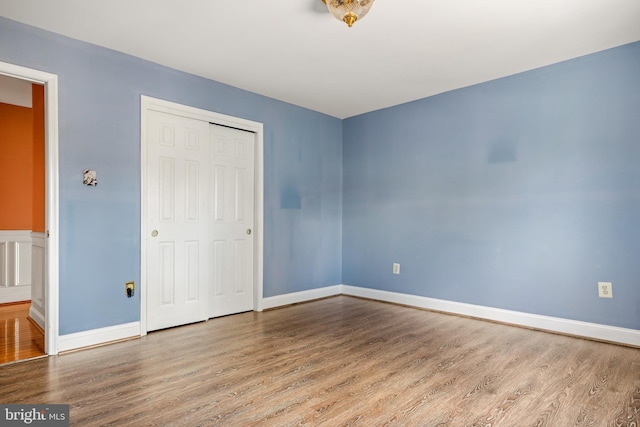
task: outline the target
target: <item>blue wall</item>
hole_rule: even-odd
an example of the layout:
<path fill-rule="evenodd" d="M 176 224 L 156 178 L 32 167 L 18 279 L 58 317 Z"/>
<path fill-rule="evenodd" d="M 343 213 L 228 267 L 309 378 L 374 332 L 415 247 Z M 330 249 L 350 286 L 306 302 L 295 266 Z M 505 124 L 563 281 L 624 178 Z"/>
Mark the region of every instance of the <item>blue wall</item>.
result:
<path fill-rule="evenodd" d="M 640 329 L 640 166 L 640 42 L 539 69 L 348 119 L 344 121 L 108 50 L 0 18 L 0 60 L 59 75 L 61 264 L 60 287 L 60 334 L 65 334 L 139 320 L 139 299 L 124 297 L 123 282 L 140 278 L 140 94 L 265 123 L 265 228 L 264 293 L 267 297 L 342 283 L 532 313 Z M 99 187 L 82 187 L 81 171 L 87 167 L 98 171 Z M 614 299 L 597 299 L 596 281 L 613 281 Z M 401 276 L 391 275 L 391 263 L 401 262 Z"/>
<path fill-rule="evenodd" d="M 631 328 L 640 329 L 640 43 L 635 43 L 536 70 L 347 119 L 343 123 L 343 283 L 467 303 Z M 613 281 L 613 299 L 597 298 L 597 281 Z M 401 263 L 401 275 L 392 275 L 392 262 Z"/>
<path fill-rule="evenodd" d="M 140 95 L 146 95 L 264 123 L 265 189 L 264 296 L 271 296 L 341 283 L 342 124 L 338 119 L 144 61 L 140 59 L 47 32 L 0 17 L 0 60 L 56 74 L 59 78 L 60 240 L 60 335 L 139 320 L 139 298 L 126 299 L 124 292 L 124 281 L 140 279 Z M 94 188 L 82 186 L 82 170 L 86 168 L 97 170 L 99 185 Z"/>

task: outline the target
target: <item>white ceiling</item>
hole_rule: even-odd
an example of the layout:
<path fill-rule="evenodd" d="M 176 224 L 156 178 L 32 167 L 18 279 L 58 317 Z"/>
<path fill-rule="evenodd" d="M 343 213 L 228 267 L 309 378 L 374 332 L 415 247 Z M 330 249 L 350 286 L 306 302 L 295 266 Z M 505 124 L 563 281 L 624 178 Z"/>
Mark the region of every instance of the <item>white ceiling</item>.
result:
<path fill-rule="evenodd" d="M 320 0 L 54 0 L 0 0 L 1 16 L 133 55 L 161 64 L 334 116 L 344 118 L 505 76 L 640 40 L 640 0 L 377 0 L 366 17 L 351 28 L 333 18 Z"/>
<path fill-rule="evenodd" d="M 32 83 L 28 81 L 9 77 L 0 74 L 0 103 L 10 104 L 30 108 L 32 107 Z"/>

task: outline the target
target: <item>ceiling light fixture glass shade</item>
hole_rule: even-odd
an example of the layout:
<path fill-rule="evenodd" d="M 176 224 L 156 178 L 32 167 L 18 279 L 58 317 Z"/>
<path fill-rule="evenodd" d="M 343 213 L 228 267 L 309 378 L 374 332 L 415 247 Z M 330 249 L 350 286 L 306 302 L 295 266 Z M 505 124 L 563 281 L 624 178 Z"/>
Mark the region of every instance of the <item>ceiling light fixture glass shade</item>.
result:
<path fill-rule="evenodd" d="M 330 12 L 338 19 L 345 22 L 350 27 L 358 20 L 363 18 L 369 11 L 375 0 L 322 0 L 327 6 Z"/>

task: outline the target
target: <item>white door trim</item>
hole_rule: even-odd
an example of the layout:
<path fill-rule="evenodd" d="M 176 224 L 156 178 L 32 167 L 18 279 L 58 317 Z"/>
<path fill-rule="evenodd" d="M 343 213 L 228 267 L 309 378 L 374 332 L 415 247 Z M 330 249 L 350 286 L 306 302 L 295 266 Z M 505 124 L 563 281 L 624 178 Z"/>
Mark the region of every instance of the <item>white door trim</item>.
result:
<path fill-rule="evenodd" d="M 58 79 L 57 75 L 4 62 L 0 62 L 0 74 L 40 84 L 44 84 L 45 88 L 45 178 L 46 182 L 45 217 L 45 226 L 48 236 L 46 240 L 45 273 L 45 352 L 50 355 L 58 354 L 59 320 L 59 176 L 58 149 Z"/>
<path fill-rule="evenodd" d="M 254 235 L 254 296 L 253 311 L 262 311 L 263 287 L 263 240 L 264 220 L 263 216 L 264 192 L 264 169 L 263 124 L 257 122 L 200 109 L 142 95 L 141 100 L 141 282 L 139 287 L 140 303 L 140 335 L 147 335 L 147 307 L 146 262 L 147 250 L 146 246 L 147 230 L 146 222 L 147 214 L 147 208 L 145 199 L 146 185 L 145 179 L 146 157 L 146 142 L 148 111 L 152 110 L 236 128 L 255 133 L 255 201 L 254 208 L 255 212 Z"/>

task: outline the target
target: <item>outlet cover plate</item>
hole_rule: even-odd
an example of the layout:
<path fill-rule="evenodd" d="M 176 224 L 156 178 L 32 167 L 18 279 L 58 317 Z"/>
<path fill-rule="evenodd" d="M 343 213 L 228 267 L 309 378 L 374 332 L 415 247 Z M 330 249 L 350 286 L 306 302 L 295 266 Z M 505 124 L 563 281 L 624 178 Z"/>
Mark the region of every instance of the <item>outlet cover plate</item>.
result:
<path fill-rule="evenodd" d="M 398 263 L 393 263 L 393 274 L 399 275 L 400 273 L 400 264 Z"/>
<path fill-rule="evenodd" d="M 613 298 L 612 291 L 612 283 L 610 282 L 598 282 L 598 296 L 601 298 Z"/>

